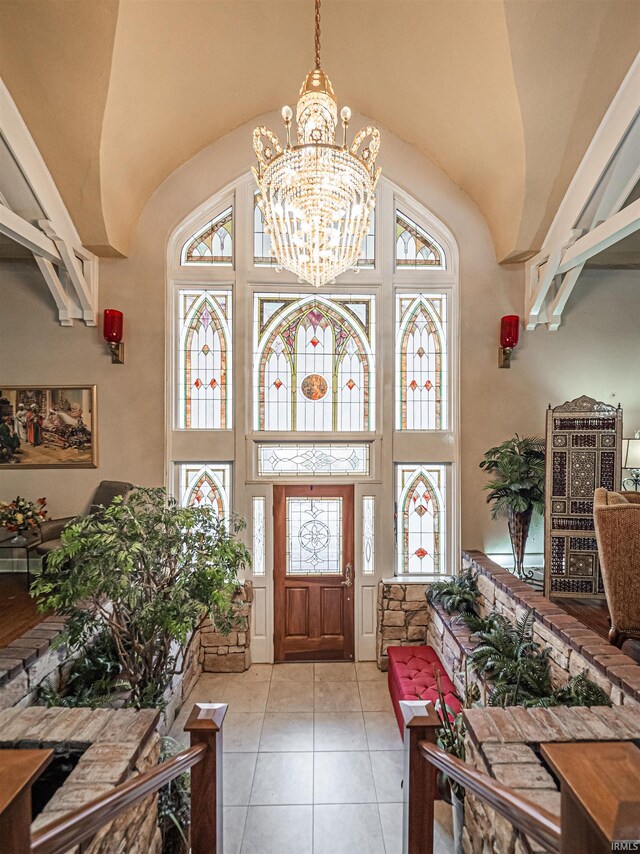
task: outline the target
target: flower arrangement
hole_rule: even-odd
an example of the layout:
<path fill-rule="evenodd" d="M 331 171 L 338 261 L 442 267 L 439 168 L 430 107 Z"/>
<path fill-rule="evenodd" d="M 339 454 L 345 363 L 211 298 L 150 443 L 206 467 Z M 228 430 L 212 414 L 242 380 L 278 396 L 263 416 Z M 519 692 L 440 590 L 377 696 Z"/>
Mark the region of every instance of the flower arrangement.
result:
<path fill-rule="evenodd" d="M 46 502 L 46 498 L 38 498 L 35 503 L 19 496 L 11 502 L 0 502 L 0 525 L 4 526 L 8 531 L 19 531 L 37 527 L 45 520 L 47 512 L 45 508 Z"/>

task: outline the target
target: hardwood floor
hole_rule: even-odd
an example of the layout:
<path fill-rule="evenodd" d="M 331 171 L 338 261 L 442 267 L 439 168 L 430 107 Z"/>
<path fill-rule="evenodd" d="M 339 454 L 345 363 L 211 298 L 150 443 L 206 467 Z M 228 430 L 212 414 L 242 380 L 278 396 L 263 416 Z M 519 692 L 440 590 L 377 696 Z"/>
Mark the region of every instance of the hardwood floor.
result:
<path fill-rule="evenodd" d="M 41 622 L 47 615 L 38 613 L 35 602 L 29 595 L 27 588 L 27 576 L 23 573 L 0 573 L 0 649 L 4 648 L 29 629 Z"/>
<path fill-rule="evenodd" d="M 609 624 L 608 621 L 609 613 L 606 601 L 604 599 L 592 598 L 553 598 L 553 602 L 606 640 L 608 639 Z"/>

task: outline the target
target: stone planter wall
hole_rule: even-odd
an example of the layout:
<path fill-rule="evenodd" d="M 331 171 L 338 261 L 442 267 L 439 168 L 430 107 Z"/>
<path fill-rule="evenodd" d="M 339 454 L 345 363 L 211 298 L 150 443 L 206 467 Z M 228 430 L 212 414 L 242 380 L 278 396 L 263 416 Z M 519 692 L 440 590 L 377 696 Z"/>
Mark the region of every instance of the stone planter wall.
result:
<path fill-rule="evenodd" d="M 617 707 L 526 709 L 522 707 L 474 709 L 463 711 L 466 725 L 466 762 L 556 815 L 560 816 L 560 793 L 554 779 L 542 762 L 537 752 L 541 743 L 577 741 L 629 741 L 640 738 L 640 713 L 636 707 L 618 706 Z M 527 854 L 543 850 L 515 830 L 512 825 L 479 799 L 467 792 L 465 799 L 465 815 L 463 842 L 465 854 Z"/>
<path fill-rule="evenodd" d="M 56 690 L 68 673 L 72 666 L 77 654 L 70 654 L 66 646 L 53 648 L 52 644 L 64 628 L 64 619 L 56 617 L 48 617 L 42 622 L 11 643 L 8 647 L 0 649 L 0 710 L 15 706 L 26 707 L 36 702 L 38 689 L 45 681 Z"/>
<path fill-rule="evenodd" d="M 204 624 L 200 636 L 200 660 L 202 672 L 243 672 L 251 666 L 250 638 L 251 612 L 251 605 L 253 598 L 253 588 L 251 582 L 245 582 L 234 597 L 234 606 L 235 614 L 231 631 L 227 634 L 216 631 L 209 621 Z"/>
<path fill-rule="evenodd" d="M 148 770 L 158 763 L 160 738 L 156 730 L 159 714 L 156 710 L 128 710 L 46 708 L 33 706 L 29 708 L 11 708 L 0 712 L 0 748 L 52 748 L 58 751 L 82 752 L 80 760 L 65 782 L 56 792 L 32 825 L 33 832 L 76 809 L 128 779 Z M 104 828 L 83 850 L 89 854 L 159 854 L 161 847 L 160 833 L 157 824 L 157 796 L 153 795 L 128 810 Z"/>
<path fill-rule="evenodd" d="M 513 622 L 529 609 L 533 611 L 535 640 L 551 649 L 550 662 L 553 682 L 556 686 L 565 684 L 571 676 L 582 673 L 603 688 L 614 704 L 640 705 L 640 666 L 630 658 L 553 603 L 479 552 L 463 553 L 463 566 L 473 568 L 478 575 L 480 613 L 484 615 L 495 608 Z M 383 670 L 387 670 L 386 648 L 393 645 L 419 645 L 427 643 L 437 651 L 445 668 L 459 691 L 463 691 L 465 666 L 468 653 L 474 645 L 467 628 L 454 620 L 439 608 L 430 606 L 425 600 L 426 584 L 397 584 L 380 582 L 378 596 L 378 665 Z M 476 679 L 469 670 L 469 679 Z"/>

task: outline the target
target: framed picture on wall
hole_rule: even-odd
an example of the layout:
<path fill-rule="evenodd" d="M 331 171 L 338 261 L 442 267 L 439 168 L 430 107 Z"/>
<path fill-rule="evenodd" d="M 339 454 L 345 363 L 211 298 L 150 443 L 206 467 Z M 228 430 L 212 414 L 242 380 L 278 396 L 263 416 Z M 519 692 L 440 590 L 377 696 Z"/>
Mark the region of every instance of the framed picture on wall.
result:
<path fill-rule="evenodd" d="M 96 385 L 82 386 L 75 385 L 57 386 L 4 386 L 0 384 L 0 468 L 95 468 L 97 464 L 97 448 Z"/>

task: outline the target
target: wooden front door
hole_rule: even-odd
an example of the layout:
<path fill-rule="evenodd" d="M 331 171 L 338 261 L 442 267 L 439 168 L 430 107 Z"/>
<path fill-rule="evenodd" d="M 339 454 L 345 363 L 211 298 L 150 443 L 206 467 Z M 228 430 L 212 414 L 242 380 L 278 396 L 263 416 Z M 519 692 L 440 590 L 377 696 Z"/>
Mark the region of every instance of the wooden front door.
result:
<path fill-rule="evenodd" d="M 276 662 L 315 660 L 354 660 L 354 486 L 297 486 L 274 486 L 274 650 Z"/>

